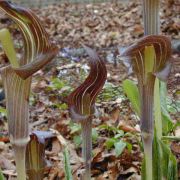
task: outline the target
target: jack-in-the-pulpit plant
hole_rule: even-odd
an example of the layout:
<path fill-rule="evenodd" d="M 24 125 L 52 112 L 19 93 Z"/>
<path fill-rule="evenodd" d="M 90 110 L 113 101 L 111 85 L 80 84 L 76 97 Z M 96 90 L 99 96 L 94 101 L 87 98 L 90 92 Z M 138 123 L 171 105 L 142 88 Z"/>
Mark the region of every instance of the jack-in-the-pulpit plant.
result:
<path fill-rule="evenodd" d="M 153 180 L 152 152 L 153 141 L 154 131 L 154 93 L 155 79 L 158 78 L 164 81 L 166 80 L 169 74 L 171 65 L 170 61 L 171 51 L 171 43 L 170 38 L 162 35 L 149 35 L 151 36 L 146 36 L 141 39 L 134 44 L 129 47 L 120 55 L 121 57 L 129 60 L 135 73 L 137 77 L 141 103 L 141 116 L 140 114 L 141 122 L 141 131 L 144 148 L 146 172 L 146 180 Z"/>
<path fill-rule="evenodd" d="M 14 148 L 15 158 L 18 176 L 18 180 L 26 180 L 25 161 L 25 154 L 26 146 L 29 140 L 29 97 L 32 75 L 55 57 L 58 51 L 56 45 L 52 44 L 42 24 L 34 12 L 29 9 L 24 8 L 16 5 L 8 1 L 2 0 L 0 2 L 0 10 L 2 11 L 11 19 L 16 23 L 22 35 L 24 42 L 23 46 L 24 48 L 24 53 L 20 60 L 17 59 L 11 37 L 8 30 L 4 29 L 0 31 L 0 40 L 2 44 L 4 50 L 11 64 L 1 70 L 1 73 L 3 81 L 6 97 L 6 105 L 7 111 L 9 132 L 10 140 Z"/>
<path fill-rule="evenodd" d="M 85 171 L 83 174 L 83 180 L 87 180 L 91 179 L 91 162 L 92 144 L 92 140 L 91 136 L 92 132 L 92 119 L 94 115 L 96 112 L 95 104 L 95 100 L 98 94 L 102 89 L 106 80 L 107 76 L 107 72 L 105 64 L 103 60 L 98 57 L 97 53 L 93 50 L 86 46 L 84 46 L 85 50 L 90 57 L 89 65 L 90 63 L 90 73 L 85 81 L 76 89 L 70 94 L 69 99 L 69 109 L 71 117 L 73 121 L 81 123 L 82 129 L 82 150 L 83 156 L 85 163 Z"/>

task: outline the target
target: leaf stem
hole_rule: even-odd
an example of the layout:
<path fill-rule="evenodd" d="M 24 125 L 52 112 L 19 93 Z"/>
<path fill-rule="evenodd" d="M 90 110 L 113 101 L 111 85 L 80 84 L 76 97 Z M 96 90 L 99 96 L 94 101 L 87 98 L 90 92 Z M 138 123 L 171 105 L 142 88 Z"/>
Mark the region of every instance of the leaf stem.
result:
<path fill-rule="evenodd" d="M 84 177 L 81 179 L 86 180 L 90 180 L 91 178 L 91 161 L 92 145 L 92 119 L 90 116 L 89 118 L 81 123 L 82 131 L 82 152 L 85 165 L 85 172 L 84 172 L 82 177 Z"/>
<path fill-rule="evenodd" d="M 18 173 L 17 178 L 19 180 L 26 180 L 26 173 L 25 162 L 26 146 L 27 145 L 19 146 L 15 145 L 13 146 L 15 157 L 16 167 L 17 175 Z"/>

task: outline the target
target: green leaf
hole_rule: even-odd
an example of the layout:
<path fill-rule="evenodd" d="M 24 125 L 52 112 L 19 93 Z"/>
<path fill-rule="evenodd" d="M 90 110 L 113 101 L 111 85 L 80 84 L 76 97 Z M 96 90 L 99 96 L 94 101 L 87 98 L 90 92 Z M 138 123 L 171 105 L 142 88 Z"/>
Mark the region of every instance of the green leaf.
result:
<path fill-rule="evenodd" d="M 117 141 L 117 139 L 113 138 L 109 138 L 105 143 L 106 148 L 109 150 L 112 148 L 113 148 L 114 145 Z"/>
<path fill-rule="evenodd" d="M 117 158 L 120 154 L 121 156 L 121 154 L 125 148 L 126 147 L 126 143 L 120 140 L 121 141 L 117 142 L 114 144 L 115 148 L 115 151 Z"/>
<path fill-rule="evenodd" d="M 100 129 L 104 129 L 110 132 L 117 133 L 120 131 L 117 127 L 112 126 L 105 124 L 100 125 L 98 128 Z"/>
<path fill-rule="evenodd" d="M 82 141 L 82 140 L 81 136 L 77 135 L 73 137 L 73 141 L 77 148 L 78 147 L 81 145 Z"/>
<path fill-rule="evenodd" d="M 161 146 L 163 157 L 162 156 L 162 161 L 163 175 L 165 179 L 172 180 L 176 180 L 178 179 L 177 174 L 178 174 L 177 169 L 177 162 L 175 157 L 172 153 L 168 145 L 166 144 L 162 141 L 161 142 Z"/>
<path fill-rule="evenodd" d="M 81 131 L 81 125 L 79 124 L 70 122 L 69 126 L 70 125 L 71 132 L 69 133 L 73 134 L 78 133 Z"/>
<path fill-rule="evenodd" d="M 167 111 L 170 113 L 175 114 L 180 111 L 180 101 L 178 100 L 174 101 L 170 98 L 172 97 L 167 97 L 166 101 L 167 103 Z"/>
<path fill-rule="evenodd" d="M 8 115 L 7 114 L 7 110 L 5 108 L 1 107 L 0 108 L 0 113 L 4 116 Z"/>
<path fill-rule="evenodd" d="M 1 170 L 0 168 L 0 180 L 5 180 L 5 179 Z"/>
<path fill-rule="evenodd" d="M 162 111 L 162 115 L 163 129 L 163 135 L 166 136 L 173 130 L 173 123 L 169 115 Z"/>
<path fill-rule="evenodd" d="M 63 153 L 64 165 L 64 167 L 66 180 L 73 180 L 72 176 L 72 172 L 70 164 L 70 161 L 68 149 L 66 146 Z"/>
<path fill-rule="evenodd" d="M 177 161 L 175 157 L 172 153 L 173 152 L 170 152 L 169 157 L 168 170 L 168 174 L 167 179 L 170 180 L 174 180 L 178 179 L 177 166 Z"/>
<path fill-rule="evenodd" d="M 169 113 L 167 109 L 167 102 L 165 97 L 167 96 L 167 92 L 166 83 L 161 81 L 160 82 L 160 93 L 161 105 L 162 119 L 163 131 L 163 135 L 167 136 L 170 131 L 171 131 L 173 127 L 173 123 L 170 117 Z"/>
<path fill-rule="evenodd" d="M 174 130 L 178 127 L 180 127 L 180 122 L 176 122 L 173 126 L 172 130 L 173 129 Z"/>
<path fill-rule="evenodd" d="M 53 78 L 51 82 L 50 88 L 51 86 L 53 89 L 58 90 L 62 89 L 65 85 L 65 83 L 61 80 L 58 78 Z"/>
<path fill-rule="evenodd" d="M 116 101 L 114 100 L 119 99 L 123 101 L 123 100 L 127 98 L 125 97 L 121 86 L 115 86 L 114 84 L 107 82 L 106 82 L 104 86 L 102 91 L 98 97 L 98 102 L 101 102 L 102 100 L 105 101 Z"/>
<path fill-rule="evenodd" d="M 133 81 L 126 79 L 128 80 L 123 81 L 123 88 L 124 92 L 127 96 L 131 103 L 135 111 L 139 116 L 140 114 L 140 98 L 139 91 L 137 85 L 135 85 Z"/>
<path fill-rule="evenodd" d="M 160 143 L 160 141 L 157 136 L 156 133 L 156 129 L 154 132 L 153 148 L 153 180 L 158 180 L 162 179 L 162 157 L 163 159 L 162 155 Z"/>
<path fill-rule="evenodd" d="M 126 146 L 129 152 L 129 154 L 132 150 L 132 144 L 127 142 L 126 141 Z"/>
<path fill-rule="evenodd" d="M 94 128 L 92 130 L 92 140 L 95 144 L 96 140 L 97 142 L 98 136 L 99 135 L 97 130 Z"/>
<path fill-rule="evenodd" d="M 123 136 L 124 136 L 124 131 L 120 130 L 119 129 L 117 133 L 119 133 L 115 135 L 114 138 L 118 139 Z"/>
<path fill-rule="evenodd" d="M 60 104 L 56 104 L 57 107 L 62 110 L 67 110 L 68 106 L 66 103 L 62 103 Z"/>

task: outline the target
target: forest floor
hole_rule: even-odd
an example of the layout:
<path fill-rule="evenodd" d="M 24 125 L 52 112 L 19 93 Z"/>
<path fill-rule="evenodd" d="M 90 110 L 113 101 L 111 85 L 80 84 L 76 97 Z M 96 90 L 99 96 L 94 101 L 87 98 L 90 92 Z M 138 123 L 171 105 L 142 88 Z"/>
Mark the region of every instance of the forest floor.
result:
<path fill-rule="evenodd" d="M 138 1 L 124 3 L 75 4 L 64 3 L 59 5 L 53 5 L 39 9 L 34 9 L 44 24 L 52 40 L 56 42 L 60 49 L 57 58 L 42 70 L 37 72 L 33 77 L 32 90 L 30 101 L 30 123 L 33 130 L 48 131 L 56 132 L 58 138 L 55 137 L 48 139 L 45 152 L 47 167 L 45 175 L 47 180 L 60 179 L 65 179 L 63 157 L 63 143 L 66 142 L 70 153 L 70 160 L 74 179 L 77 179 L 82 172 L 83 166 L 81 155 L 80 125 L 72 123 L 68 113 L 67 104 L 67 96 L 72 90 L 80 85 L 87 76 L 89 69 L 87 64 L 88 60 L 82 48 L 83 43 L 97 50 L 99 56 L 105 60 L 107 65 L 108 75 L 107 81 L 102 91 L 98 97 L 96 105 L 99 112 L 99 117 L 93 120 L 93 148 L 92 171 L 92 177 L 97 180 L 111 179 L 125 180 L 127 179 L 136 180 L 140 179 L 141 169 L 142 155 L 139 121 L 139 117 L 134 113 L 129 101 L 123 92 L 122 85 L 123 80 L 128 79 L 136 80 L 134 74 L 128 74 L 128 71 L 122 61 L 117 58 L 121 47 L 127 46 L 143 36 L 142 13 L 142 4 Z M 7 179 L 16 179 L 14 159 L 11 145 L 8 140 L 6 112 L 4 111 L 5 103 L 1 101 L 0 128 L 0 166 Z M 180 121 L 179 117 L 180 103 L 179 99 L 180 83 L 180 57 L 176 49 L 172 55 L 174 59 L 171 74 L 168 80 L 168 109 L 174 124 Z M 161 29 L 162 33 L 170 36 L 173 41 L 173 46 L 177 45 L 180 39 L 179 8 L 178 4 L 170 4 L 163 2 L 161 6 Z M 22 48 L 19 32 L 15 30 L 16 26 L 4 16 L 1 15 L 0 20 L 1 24 L 0 27 L 9 27 L 16 41 L 17 47 L 17 51 L 21 54 Z M 180 143 L 172 140 L 171 149 L 176 156 L 180 168 Z M 120 140 L 126 145 L 120 153 L 115 143 Z M 176 128 L 170 133 L 175 136 L 180 136 L 180 129 Z M 7 63 L 7 59 L 2 51 L 1 56 L 1 62 Z"/>

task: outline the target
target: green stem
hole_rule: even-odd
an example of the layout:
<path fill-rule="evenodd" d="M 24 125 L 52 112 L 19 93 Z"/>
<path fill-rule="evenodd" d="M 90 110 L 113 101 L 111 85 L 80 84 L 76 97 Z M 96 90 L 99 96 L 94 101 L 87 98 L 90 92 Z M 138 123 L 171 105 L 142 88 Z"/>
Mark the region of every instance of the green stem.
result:
<path fill-rule="evenodd" d="M 14 150 L 15 158 L 16 166 L 17 176 L 17 180 L 26 180 L 26 173 L 25 162 L 26 146 L 27 145 L 23 146 L 17 146 L 15 145 L 13 146 Z"/>
<path fill-rule="evenodd" d="M 155 122 L 156 134 L 158 139 L 161 139 L 162 135 L 162 123 L 161 114 L 161 110 L 160 95 L 159 80 L 157 77 L 155 81 L 154 94 L 154 110 Z"/>
<path fill-rule="evenodd" d="M 85 172 L 84 172 L 82 177 L 84 177 L 81 179 L 86 180 L 90 180 L 91 178 L 91 161 L 92 145 L 92 121 L 91 117 L 89 118 L 85 121 L 84 120 L 81 124 L 82 128 L 82 152 L 85 165 Z"/>
<path fill-rule="evenodd" d="M 2 44 L 3 48 L 4 52 L 5 50 L 6 55 L 8 58 L 12 66 L 13 67 L 18 68 L 19 66 L 18 59 L 17 61 L 16 53 L 14 47 L 13 41 L 11 37 L 11 35 L 8 29 L 3 29 L 1 30 L 0 31 L 0 40 Z"/>

